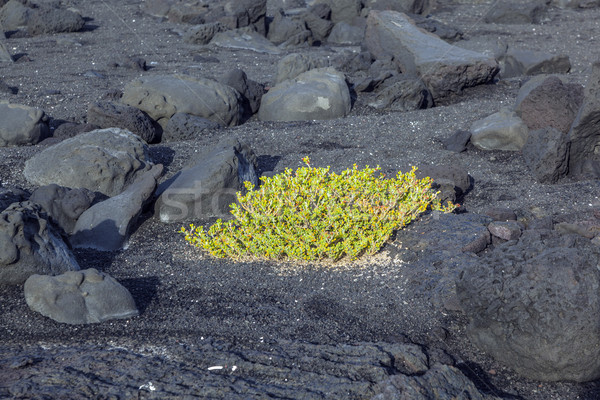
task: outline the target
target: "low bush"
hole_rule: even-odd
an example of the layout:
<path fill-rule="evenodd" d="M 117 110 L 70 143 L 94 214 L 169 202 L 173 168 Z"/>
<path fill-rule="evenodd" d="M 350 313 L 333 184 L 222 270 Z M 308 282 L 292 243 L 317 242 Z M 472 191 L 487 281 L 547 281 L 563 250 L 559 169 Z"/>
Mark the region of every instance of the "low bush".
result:
<path fill-rule="evenodd" d="M 364 254 L 374 254 L 389 239 L 394 230 L 401 229 L 428 209 L 450 212 L 457 207 L 452 204 L 441 206 L 436 192 L 431 189 L 432 178 L 416 179 L 415 174 L 416 168 L 405 174 L 399 172 L 395 178 L 387 179 L 378 167 L 359 170 L 356 165 L 338 174 L 330 172 L 330 168 L 312 168 L 308 156 L 302 160 L 307 164 L 294 172 L 289 169 L 272 177 L 262 177 L 259 189 L 245 181 L 246 194 L 237 193 L 239 203 L 231 205 L 232 220 L 224 222 L 220 219 L 207 230 L 192 224 L 180 231 L 189 243 L 206 250 L 215 257 L 316 260 L 327 258 L 335 261 L 345 257 L 355 259 Z"/>

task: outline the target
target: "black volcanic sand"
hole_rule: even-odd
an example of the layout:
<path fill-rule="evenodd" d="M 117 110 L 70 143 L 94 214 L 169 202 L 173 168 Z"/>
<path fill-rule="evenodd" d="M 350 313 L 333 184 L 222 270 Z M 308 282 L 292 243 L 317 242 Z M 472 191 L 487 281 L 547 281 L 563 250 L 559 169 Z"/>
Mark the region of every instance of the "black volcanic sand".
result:
<path fill-rule="evenodd" d="M 486 393 L 525 399 L 594 399 L 600 397 L 599 384 L 545 383 L 524 380 L 471 345 L 465 333 L 468 317 L 463 313 L 437 310 L 420 300 L 403 278 L 404 264 L 395 263 L 384 253 L 351 265 L 319 266 L 265 262 L 243 263 L 211 259 L 185 243 L 176 224 L 166 226 L 147 213 L 124 251 L 115 252 L 75 251 L 81 268 L 98 268 L 114 277 L 131 291 L 141 312 L 140 317 L 84 326 L 62 325 L 29 310 L 24 300 L 21 287 L 0 287 L 0 396 L 9 396 L 10 385 L 16 398 L 128 398 L 134 393 L 144 399 L 161 391 L 161 398 L 183 398 L 187 395 L 233 398 L 285 398 L 301 392 L 308 398 L 345 398 L 341 393 L 319 391 L 319 384 L 335 386 L 335 382 L 316 379 L 333 366 L 325 363 L 335 345 L 348 345 L 357 350 L 410 342 L 426 345 L 432 360 L 456 364 Z M 366 106 L 372 95 L 360 94 L 349 116 L 340 120 L 286 123 L 251 120 L 238 127 L 222 130 L 192 141 L 151 145 L 151 156 L 166 167 L 166 180 L 203 150 L 230 136 L 248 142 L 258 155 L 261 172 L 271 174 L 300 166 L 302 157 L 309 155 L 314 166 L 328 166 L 337 171 L 356 165 L 377 165 L 390 174 L 413 165 L 461 163 L 475 182 L 462 205 L 466 211 L 479 214 L 492 207 L 509 207 L 522 218 L 544 215 L 564 218 L 600 207 L 598 181 L 564 182 L 558 185 L 540 185 L 531 177 L 519 153 L 471 150 L 457 155 L 444 150 L 439 140 L 514 102 L 522 79 L 511 79 L 466 90 L 463 95 L 431 109 L 405 113 L 376 112 Z M 10 37 L 5 41 L 11 54 L 31 60 L 0 65 L 0 78 L 9 86 L 19 88 L 16 95 L 3 94 L 9 101 L 43 108 L 56 125 L 61 121 L 85 122 L 87 105 L 121 89 L 139 75 L 183 73 L 204 77 L 217 77 L 229 68 L 242 68 L 252 80 L 272 85 L 277 62 L 282 56 L 185 44 L 179 34 L 186 26 L 159 21 L 141 11 L 139 1 L 66 1 L 88 19 L 84 32 L 30 37 Z M 571 81 L 586 84 L 592 62 L 600 58 L 600 9 L 574 10 L 551 9 L 542 25 L 492 25 L 481 22 L 490 5 L 439 4 L 432 17 L 462 29 L 466 38 L 458 46 L 491 54 L 501 41 L 512 47 L 569 55 L 572 63 Z M 35 146 L 0 149 L 0 177 L 3 186 L 15 185 L 32 190 L 22 173 L 25 161 L 53 142 L 49 141 Z M 323 46 L 288 50 L 334 58 L 360 48 Z M 110 66 L 131 57 L 143 57 L 151 68 L 145 72 Z M 296 393 L 284 388 L 294 386 L 277 373 L 287 368 L 296 372 Z M 233 387 L 248 390 L 236 397 Z M 370 381 L 358 373 L 356 382 Z M 352 365 L 336 365 L 341 369 L 352 370 Z M 207 369 L 220 364 L 223 370 Z"/>

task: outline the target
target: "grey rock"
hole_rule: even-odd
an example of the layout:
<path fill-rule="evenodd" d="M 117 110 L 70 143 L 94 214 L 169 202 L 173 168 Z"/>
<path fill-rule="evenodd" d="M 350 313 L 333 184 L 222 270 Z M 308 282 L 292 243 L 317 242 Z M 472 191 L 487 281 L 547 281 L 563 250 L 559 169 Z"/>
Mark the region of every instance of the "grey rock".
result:
<path fill-rule="evenodd" d="M 429 177 L 433 179 L 432 189 L 441 193 L 437 196 L 443 203 L 449 201 L 456 203 L 464 196 L 470 188 L 471 184 L 471 178 L 466 168 L 458 161 L 450 163 L 441 163 L 434 165 L 423 164 L 417 171 L 416 176 L 421 179 L 425 177 Z"/>
<path fill-rule="evenodd" d="M 379 91 L 374 102 L 369 103 L 369 106 L 379 109 L 388 109 L 392 111 L 400 111 L 402 112 L 428 108 L 433 106 L 433 100 L 425 84 L 418 78 L 406 78 L 399 80 Z"/>
<path fill-rule="evenodd" d="M 572 123 L 583 101 L 583 86 L 576 84 L 564 84 L 558 77 L 552 76 L 542 81 L 539 85 L 532 89 L 523 98 L 519 97 L 519 101 L 515 107 L 516 114 L 520 117 L 530 130 L 535 130 L 548 127 L 552 127 L 565 134 L 569 131 Z"/>
<path fill-rule="evenodd" d="M 504 68 L 501 74 L 503 78 L 507 78 L 527 75 L 550 74 L 556 73 L 560 74 L 569 72 L 571 68 L 571 64 L 568 55 L 555 55 L 537 51 L 514 49 L 510 48 L 503 57 L 504 64 Z"/>
<path fill-rule="evenodd" d="M 155 212 L 161 222 L 178 222 L 209 217 L 225 217 L 229 215 L 229 206 L 237 201 L 236 192 L 244 190 L 244 182 L 248 181 L 258 187 L 258 177 L 256 171 L 256 157 L 248 146 L 234 140 L 221 143 L 201 156 L 196 164 L 179 172 L 172 178 L 162 183 L 157 191 L 158 198 L 155 204 Z"/>
<path fill-rule="evenodd" d="M 171 116 L 178 112 L 200 116 L 226 126 L 232 126 L 240 123 L 243 111 L 241 106 L 239 93 L 232 88 L 212 80 L 182 75 L 156 75 L 138 78 L 126 85 L 121 101 L 125 104 L 138 108 L 146 113 L 164 127 Z"/>
<path fill-rule="evenodd" d="M 592 244 L 590 240 L 576 235 L 562 235 L 554 231 L 525 230 L 519 240 L 506 242 L 482 257 L 479 264 L 467 266 L 456 283 L 458 297 L 470 320 L 467 332 L 473 343 L 482 350 L 529 379 L 545 381 L 572 381 L 581 382 L 598 379 L 600 375 L 600 338 L 597 334 L 600 311 L 600 298 L 598 294 L 600 283 L 600 272 L 597 267 L 600 260 L 600 249 Z"/>
<path fill-rule="evenodd" d="M 281 54 L 281 49 L 276 46 L 263 36 L 257 33 L 243 29 L 235 29 L 216 33 L 210 43 L 212 45 L 232 49 L 240 49 L 249 50 L 261 53 L 274 54 Z"/>
<path fill-rule="evenodd" d="M 237 90 L 242 96 L 243 105 L 245 112 L 245 116 L 248 117 L 257 112 L 260 106 L 261 99 L 264 92 L 264 86 L 255 81 L 249 79 L 244 71 L 240 69 L 234 69 L 224 74 L 219 80 L 220 82 Z"/>
<path fill-rule="evenodd" d="M 540 183 L 551 184 L 556 183 L 568 174 L 569 160 L 569 152 L 570 146 L 567 135 L 551 127 L 545 128 L 529 132 L 527 141 L 522 150 L 523 157 L 528 167 L 533 173 Z"/>
<path fill-rule="evenodd" d="M 448 399 L 493 400 L 499 400 L 502 398 L 483 393 L 477 388 L 475 384 L 458 369 L 452 366 L 440 364 L 436 364 L 430 369 L 423 374 L 407 375 L 401 374 L 393 375 L 379 384 L 378 394 L 370 399 L 373 400 L 385 400 L 408 399 L 415 400 Z"/>
<path fill-rule="evenodd" d="M 340 21 L 334 25 L 327 40 L 328 43 L 343 45 L 358 45 L 363 41 L 365 33 L 365 29 L 364 27 L 352 25 L 344 21 Z"/>
<path fill-rule="evenodd" d="M 316 3 L 323 3 L 328 5 L 331 9 L 331 18 L 332 22 L 337 23 L 343 21 L 350 23 L 357 17 L 359 16 L 362 8 L 361 0 L 317 0 Z"/>
<path fill-rule="evenodd" d="M 139 314 L 133 298 L 128 290 L 108 274 L 90 268 L 85 270 L 66 272 L 58 276 L 32 275 L 24 284 L 25 299 L 30 309 L 61 323 L 76 324 L 100 323 L 109 320 L 131 318 Z"/>
<path fill-rule="evenodd" d="M 85 22 L 82 16 L 77 13 L 67 9 L 44 6 L 33 10 L 27 21 L 27 30 L 30 35 L 50 34 L 54 33 L 75 32 L 80 31 L 83 27 Z"/>
<path fill-rule="evenodd" d="M 600 64 L 597 62 L 592 65 L 592 71 L 585 89 L 583 103 L 579 110 L 567 138 L 570 142 L 569 167 L 569 175 L 578 178 L 596 178 L 600 177 L 600 154 L 598 150 L 598 146 L 600 140 Z"/>
<path fill-rule="evenodd" d="M 314 38 L 312 37 L 312 33 L 307 29 L 291 36 L 284 42 L 278 45 L 278 48 L 283 49 L 289 49 L 303 46 L 304 47 L 312 46 L 314 42 Z"/>
<path fill-rule="evenodd" d="M 434 101 L 460 92 L 465 88 L 488 82 L 498 73 L 498 63 L 491 57 L 450 45 L 438 37 L 415 26 L 413 21 L 404 14 L 392 11 L 370 11 L 367 20 L 367 26 L 363 46 L 377 59 L 392 56 L 398 63 L 403 73 L 419 75 L 432 94 Z"/>
<path fill-rule="evenodd" d="M 98 126 L 85 123 L 79 124 L 70 122 L 66 122 L 59 125 L 54 131 L 52 135 L 54 139 L 62 140 L 74 137 L 80 134 L 88 132 L 95 130 L 100 128 Z"/>
<path fill-rule="evenodd" d="M 536 0 L 535 1 L 517 2 L 500 2 L 494 5 L 485 16 L 484 21 L 487 23 L 510 24 L 539 24 L 545 15 L 547 8 L 546 1 Z"/>
<path fill-rule="evenodd" d="M 208 9 L 201 4 L 189 2 L 184 3 L 182 2 L 176 2 L 170 6 L 166 15 L 170 22 L 179 23 L 186 23 L 194 25 L 204 24 L 205 20 L 205 16 Z"/>
<path fill-rule="evenodd" d="M 32 193 L 30 199 L 33 202 L 39 204 L 52 220 L 68 234 L 72 234 L 76 222 L 80 215 L 91 206 L 97 197 L 94 193 L 87 189 L 80 188 L 73 189 L 53 184 L 36 188 Z"/>
<path fill-rule="evenodd" d="M 12 204 L 28 200 L 31 194 L 20 188 L 14 187 L 8 187 L 0 186 L 0 212 L 4 211 L 7 208 Z"/>
<path fill-rule="evenodd" d="M 314 39 L 320 41 L 324 41 L 329 35 L 334 25 L 332 22 L 325 18 L 315 14 L 314 12 L 308 12 L 302 15 L 302 19 L 307 27 L 311 32 Z M 324 4 L 317 4 L 320 5 L 325 6 L 325 8 L 329 10 L 329 15 L 331 10 Z"/>
<path fill-rule="evenodd" d="M 470 128 L 472 134 L 470 140 L 473 145 L 482 150 L 498 150 L 517 151 L 521 150 L 527 141 L 528 137 L 528 129 L 521 119 L 517 116 L 515 112 L 504 109 L 481 120 L 473 122 Z"/>
<path fill-rule="evenodd" d="M 216 21 L 218 22 L 212 22 L 196 25 L 190 28 L 185 32 L 184 36 L 184 40 L 189 43 L 203 45 L 205 45 L 209 43 L 217 33 L 225 31 L 228 29 L 223 23 Z"/>
<path fill-rule="evenodd" d="M 293 79 L 302 73 L 312 69 L 330 67 L 330 61 L 324 58 L 313 56 L 309 54 L 291 53 L 280 59 L 277 65 L 277 74 L 275 83 L 278 84 L 286 80 Z"/>
<path fill-rule="evenodd" d="M 275 14 L 273 19 L 269 26 L 267 37 L 273 44 L 280 44 L 286 42 L 291 37 L 306 30 L 306 25 L 304 21 L 287 17 L 284 12 L 281 10 Z"/>
<path fill-rule="evenodd" d="M 137 222 L 139 216 L 156 189 L 157 181 L 163 169 L 160 163 L 139 177 L 136 181 L 120 194 L 98 203 L 83 212 L 77 220 L 69 241 L 74 248 L 91 248 L 103 251 L 115 251 L 122 248 L 129 236 L 133 227 Z"/>
<path fill-rule="evenodd" d="M 0 10 L 0 24 L 3 28 L 4 31 L 13 31 L 18 29 L 27 25 L 27 22 L 33 10 L 23 4 L 23 2 L 16 0 L 9 0 Z"/>
<path fill-rule="evenodd" d="M 521 226 L 515 221 L 495 221 L 488 224 L 488 229 L 493 236 L 507 241 L 512 240 L 516 240 L 521 236 L 522 230 Z"/>
<path fill-rule="evenodd" d="M 319 18 L 326 20 L 330 20 L 331 18 L 331 8 L 328 4 L 324 3 L 313 3 L 308 9 L 309 13 L 313 14 Z M 304 3 L 303 0 L 302 3 Z"/>
<path fill-rule="evenodd" d="M 53 183 L 66 187 L 85 188 L 111 196 L 119 194 L 128 186 L 136 180 L 139 175 L 150 169 L 152 164 L 149 158 L 147 145 L 142 139 L 130 132 L 119 128 L 107 128 L 84 133 L 49 147 L 37 154 L 26 162 L 24 172 L 26 179 L 32 184 L 41 186 Z"/>
<path fill-rule="evenodd" d="M 443 144 L 445 149 L 451 151 L 458 153 L 462 152 L 467 150 L 467 144 L 469 143 L 471 136 L 471 131 L 459 130 L 454 133 L 454 134 L 447 138 L 442 139 Z"/>
<path fill-rule="evenodd" d="M 224 2 L 223 7 L 227 14 L 219 20 L 227 24 L 231 29 L 238 28 L 249 27 L 249 30 L 254 31 L 263 36 L 266 34 L 266 15 L 267 5 L 266 7 L 267 0 L 228 0 Z M 211 13 L 207 13 L 207 20 L 211 20 Z"/>
<path fill-rule="evenodd" d="M 318 68 L 303 73 L 292 80 L 287 80 L 273 87 L 263 96 L 258 114 L 259 119 L 263 121 L 289 121 L 330 119 L 342 117 L 348 114 L 351 108 L 351 102 L 350 93 L 344 75 L 332 68 Z"/>
<path fill-rule="evenodd" d="M 160 142 L 161 134 L 160 129 L 157 129 L 153 120 L 144 112 L 137 108 L 109 101 L 100 101 L 90 104 L 87 113 L 87 122 L 101 128 L 107 128 L 116 127 L 128 130 L 140 137 L 147 143 L 155 143 Z"/>
<path fill-rule="evenodd" d="M 406 13 L 407 14 L 428 14 L 435 4 L 435 0 L 369 0 L 365 2 L 365 6 L 375 10 L 389 10 Z"/>
<path fill-rule="evenodd" d="M 162 139 L 163 142 L 186 140 L 194 139 L 208 133 L 216 131 L 222 128 L 221 125 L 205 118 L 183 113 L 175 113 L 169 120 L 163 132 Z"/>
<path fill-rule="evenodd" d="M 70 250 L 63 240 L 60 234 L 47 219 L 40 206 L 29 201 L 13 203 L 0 214 L 0 285 L 8 285 L 23 284 L 31 274 L 59 274 L 67 271 L 80 269 L 78 264 Z"/>
<path fill-rule="evenodd" d="M 48 137 L 50 133 L 46 115 L 43 110 L 19 104 L 11 104 L 7 101 L 0 101 L 0 147 L 12 146 L 31 145 L 36 144 Z"/>

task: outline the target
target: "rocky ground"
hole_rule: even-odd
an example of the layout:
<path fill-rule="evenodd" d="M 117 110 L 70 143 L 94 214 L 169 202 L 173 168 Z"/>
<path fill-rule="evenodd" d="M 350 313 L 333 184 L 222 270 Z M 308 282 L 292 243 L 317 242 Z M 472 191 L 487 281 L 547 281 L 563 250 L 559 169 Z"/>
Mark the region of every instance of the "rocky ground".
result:
<path fill-rule="evenodd" d="M 468 311 L 432 306 L 433 297 L 415 269 L 424 251 L 402 258 L 399 239 L 387 246 L 380 255 L 351 264 L 313 265 L 265 262 L 243 263 L 211 259 L 187 245 L 178 233 L 179 224 L 163 224 L 148 211 L 124 250 L 113 252 L 74 250 L 81 268 L 94 268 L 112 275 L 131 292 L 142 314 L 134 318 L 80 326 L 60 324 L 29 310 L 20 287 L 0 287 L 0 398 L 369 398 L 385 392 L 391 375 L 400 375 L 414 383 L 438 372 L 436 363 L 455 366 L 475 385 L 471 392 L 508 399 L 594 399 L 600 396 L 598 383 L 555 383 L 527 380 L 476 348 L 467 337 Z M 164 180 L 178 172 L 196 154 L 229 136 L 247 142 L 258 156 L 260 171 L 271 174 L 300 166 L 302 157 L 309 155 L 313 165 L 341 170 L 356 164 L 380 165 L 384 172 L 393 173 L 410 165 L 462 164 L 472 178 L 473 186 L 462 201 L 463 211 L 482 214 L 494 206 L 512 209 L 522 221 L 548 216 L 561 221 L 573 220 L 600 208 L 600 188 L 597 181 L 564 180 L 554 186 L 537 183 L 518 152 L 483 151 L 472 148 L 459 154 L 445 150 L 441 142 L 458 130 L 468 129 L 472 122 L 513 104 L 523 78 L 510 78 L 465 90 L 464 94 L 429 109 L 401 113 L 369 108 L 373 94 L 359 94 L 348 117 L 333 120 L 301 122 L 261 122 L 254 117 L 240 126 L 210 132 L 192 140 L 151 145 L 151 158 L 165 166 Z M 217 77 L 229 68 L 242 68 L 251 79 L 267 86 L 273 84 L 277 61 L 288 52 L 304 52 L 332 58 L 359 50 L 358 46 L 299 47 L 275 55 L 185 43 L 180 37 L 185 25 L 157 19 L 144 12 L 139 1 L 62 1 L 87 19 L 81 32 L 35 36 L 8 34 L 4 42 L 16 63 L 0 63 L 0 79 L 12 89 L 0 95 L 11 102 L 42 108 L 52 118 L 51 125 L 57 127 L 62 120 L 84 124 L 89 104 L 121 91 L 128 82 L 141 75 L 184 73 L 199 77 Z M 600 9 L 549 8 L 540 24 L 501 25 L 484 23 L 483 17 L 495 4 L 488 3 L 439 1 L 432 16 L 463 31 L 465 37 L 455 45 L 492 55 L 504 43 L 514 47 L 568 55 L 572 65 L 568 80 L 585 85 L 598 55 Z M 56 141 L 50 140 L 34 146 L 0 148 L 0 178 L 2 185 L 35 189 L 23 176 L 24 162 Z M 411 353 L 426 359 L 425 366 L 402 367 L 394 355 Z M 148 72 L 122 67 L 131 56 L 146 59 Z M 414 223 L 406 232 L 427 232 L 427 219 Z"/>

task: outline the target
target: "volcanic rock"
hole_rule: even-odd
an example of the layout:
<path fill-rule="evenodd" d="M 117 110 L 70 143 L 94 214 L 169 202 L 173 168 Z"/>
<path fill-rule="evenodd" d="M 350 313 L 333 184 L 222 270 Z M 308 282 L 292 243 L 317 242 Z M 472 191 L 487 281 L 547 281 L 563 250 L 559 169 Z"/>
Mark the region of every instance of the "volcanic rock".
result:
<path fill-rule="evenodd" d="M 24 286 L 25 300 L 31 309 L 58 322 L 70 324 L 80 324 L 99 323 L 109 320 L 131 318 L 139 314 L 132 296 L 129 291 L 109 275 L 92 268 L 79 271 L 69 271 L 57 276 L 40 275 L 36 274 L 28 278 Z"/>

